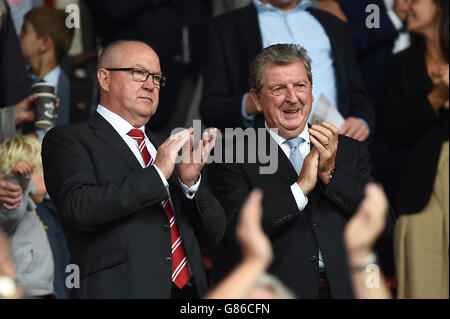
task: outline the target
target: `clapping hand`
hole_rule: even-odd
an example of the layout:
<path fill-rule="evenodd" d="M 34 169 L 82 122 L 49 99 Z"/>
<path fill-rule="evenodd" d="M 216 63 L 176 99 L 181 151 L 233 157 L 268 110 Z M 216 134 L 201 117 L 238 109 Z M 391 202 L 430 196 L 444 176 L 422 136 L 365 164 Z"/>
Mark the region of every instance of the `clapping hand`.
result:
<path fill-rule="evenodd" d="M 202 138 L 199 142 L 196 150 L 193 149 L 194 143 L 193 129 L 191 132 L 188 143 L 186 143 L 183 147 L 182 157 L 179 166 L 180 179 L 186 186 L 190 187 L 196 183 L 199 177 L 200 173 L 207 161 L 211 151 L 214 148 L 217 134 L 217 129 L 212 129 L 208 132 L 204 131 Z"/>
<path fill-rule="evenodd" d="M 338 148 L 338 129 L 333 125 L 324 121 L 321 125 L 312 125 L 309 130 L 311 143 L 313 144 L 318 151 L 319 156 L 318 176 L 326 186 L 330 181 L 330 176 L 332 172 L 335 168 L 335 163 L 336 155 Z"/>

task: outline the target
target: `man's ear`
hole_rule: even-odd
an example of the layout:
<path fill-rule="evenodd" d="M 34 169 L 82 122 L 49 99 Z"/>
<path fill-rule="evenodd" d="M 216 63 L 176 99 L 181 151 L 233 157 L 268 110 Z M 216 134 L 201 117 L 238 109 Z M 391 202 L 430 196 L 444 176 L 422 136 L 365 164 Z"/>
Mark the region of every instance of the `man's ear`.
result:
<path fill-rule="evenodd" d="M 250 91 L 250 95 L 252 99 L 255 106 L 259 112 L 262 112 L 262 108 L 260 102 L 260 98 L 255 89 L 251 89 Z"/>
<path fill-rule="evenodd" d="M 99 68 L 97 72 L 97 76 L 98 82 L 100 86 L 101 90 L 108 92 L 109 92 L 110 76 L 110 72 L 102 68 Z"/>

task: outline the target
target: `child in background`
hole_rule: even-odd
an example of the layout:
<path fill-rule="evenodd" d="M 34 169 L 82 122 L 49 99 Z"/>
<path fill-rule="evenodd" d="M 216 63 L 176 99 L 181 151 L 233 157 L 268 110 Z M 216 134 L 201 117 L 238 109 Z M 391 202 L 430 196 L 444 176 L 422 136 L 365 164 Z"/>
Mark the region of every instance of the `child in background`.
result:
<path fill-rule="evenodd" d="M 26 182 L 28 174 L 31 178 L 28 183 L 23 183 L 23 197 L 20 206 L 13 210 L 7 210 L 4 206 L 0 206 L 0 230 L 4 232 L 10 240 L 16 273 L 16 281 L 24 290 L 25 297 L 50 298 L 54 296 L 53 282 L 54 272 L 54 265 L 52 253 L 44 227 L 35 211 L 36 205 L 42 202 L 47 193 L 44 182 L 41 158 L 41 143 L 35 138 L 19 135 L 5 141 L 0 147 L 0 175 L 7 174 Z"/>
<path fill-rule="evenodd" d="M 66 26 L 68 14 L 63 10 L 43 6 L 35 8 L 26 14 L 19 38 L 23 54 L 30 68 L 34 82 L 42 81 L 53 84 L 56 89 L 56 94 L 60 100 L 59 108 L 54 112 L 57 116 L 54 126 L 70 124 L 70 83 L 67 75 L 59 65 L 69 50 L 73 39 L 74 29 Z M 48 196 L 37 208 L 37 214 L 48 228 L 46 230 L 53 254 L 55 266 L 54 288 L 57 298 L 68 298 L 68 290 L 65 284 L 66 275 L 65 271 L 70 259 L 70 255 L 62 228 L 60 224 L 55 206 Z M 37 130 L 38 139 L 42 141 L 49 128 Z M 32 128 L 24 128 L 23 133 L 35 131 L 34 124 Z"/>
<path fill-rule="evenodd" d="M 55 122 L 55 126 L 68 124 L 70 116 L 70 82 L 68 76 L 61 68 L 59 64 L 66 55 L 70 48 L 73 39 L 74 29 L 66 27 L 66 20 L 68 15 L 65 11 L 53 8 L 44 7 L 38 7 L 28 12 L 24 17 L 24 21 L 21 32 L 19 36 L 20 43 L 25 60 L 29 66 L 32 78 L 34 83 L 41 81 L 49 83 L 55 86 L 57 95 L 60 100 L 60 106 L 55 112 L 58 116 Z M 49 129 L 39 129 L 37 132 L 41 142 L 45 134 Z"/>

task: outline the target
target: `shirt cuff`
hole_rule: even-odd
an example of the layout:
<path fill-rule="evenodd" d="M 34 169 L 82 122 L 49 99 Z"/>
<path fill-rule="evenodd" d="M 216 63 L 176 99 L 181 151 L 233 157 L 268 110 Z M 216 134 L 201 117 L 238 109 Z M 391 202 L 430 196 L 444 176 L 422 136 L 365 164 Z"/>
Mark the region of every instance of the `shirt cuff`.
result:
<path fill-rule="evenodd" d="M 182 182 L 180 178 L 178 178 L 179 184 L 183 193 L 188 199 L 192 199 L 194 198 L 196 193 L 198 190 L 201 180 L 201 174 L 198 180 L 193 186 L 189 187 Z"/>
<path fill-rule="evenodd" d="M 301 189 L 297 183 L 297 181 L 290 186 L 290 188 L 296 202 L 299 211 L 303 211 L 306 206 L 308 202 L 308 198 L 306 197 Z"/>

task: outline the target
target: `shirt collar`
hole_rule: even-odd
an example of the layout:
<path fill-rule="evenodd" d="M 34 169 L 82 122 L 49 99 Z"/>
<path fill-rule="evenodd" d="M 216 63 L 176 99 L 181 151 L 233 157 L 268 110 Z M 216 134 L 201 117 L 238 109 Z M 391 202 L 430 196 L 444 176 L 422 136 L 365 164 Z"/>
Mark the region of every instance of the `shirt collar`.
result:
<path fill-rule="evenodd" d="M 42 78 L 44 81 L 52 84 L 56 87 L 57 87 L 58 81 L 61 71 L 61 70 L 60 66 L 58 66 L 48 73 Z"/>
<path fill-rule="evenodd" d="M 135 128 L 128 122 L 123 118 L 117 114 L 113 112 L 99 104 L 97 108 L 97 112 L 110 123 L 113 127 L 119 134 L 122 137 L 126 136 L 129 131 Z M 146 137 L 145 130 L 145 126 L 142 126 L 137 129 L 140 129 L 144 134 Z"/>
<path fill-rule="evenodd" d="M 268 12 L 272 11 L 273 12 L 280 12 L 285 13 L 281 9 L 273 7 L 270 3 L 262 3 L 261 0 L 253 0 L 253 3 L 257 9 L 258 14 L 259 13 Z M 303 11 L 310 7 L 311 5 L 311 0 L 300 0 L 296 8 L 295 8 L 289 11 L 291 12 L 296 11 Z"/>
<path fill-rule="evenodd" d="M 277 143 L 277 144 L 281 146 L 286 140 L 284 137 L 282 137 L 275 132 L 275 131 L 271 129 L 267 126 L 267 122 L 265 122 L 265 128 L 274 139 Z M 308 129 L 308 124 L 306 124 L 304 130 L 300 133 L 299 137 L 303 138 L 303 140 L 310 144 L 310 137 Z"/>

